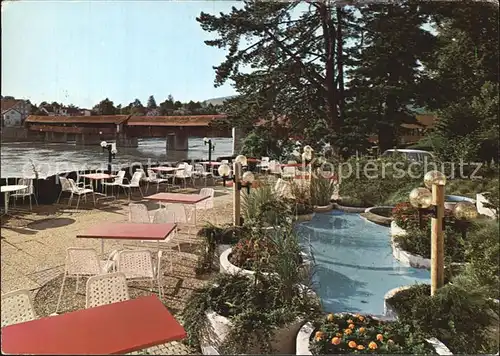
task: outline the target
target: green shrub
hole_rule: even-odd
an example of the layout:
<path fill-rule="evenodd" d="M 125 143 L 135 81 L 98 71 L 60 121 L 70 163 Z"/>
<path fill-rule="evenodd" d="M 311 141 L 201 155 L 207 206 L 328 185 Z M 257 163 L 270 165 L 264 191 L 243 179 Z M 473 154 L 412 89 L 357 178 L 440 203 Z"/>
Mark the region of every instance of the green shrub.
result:
<path fill-rule="evenodd" d="M 499 259 L 500 253 L 499 230 L 498 221 L 486 220 L 480 220 L 473 225 L 468 231 L 465 245 L 465 257 L 469 262 L 465 268 L 459 279 L 454 282 L 464 285 L 464 288 L 483 291 L 483 295 L 492 298 L 499 299 L 500 277 Z"/>
<path fill-rule="evenodd" d="M 412 254 L 421 256 L 430 259 L 431 257 L 431 231 L 429 225 L 426 225 L 427 229 L 413 228 L 406 230 L 406 235 L 398 235 L 394 237 L 394 240 L 400 248 Z M 465 251 L 464 253 L 465 244 L 461 233 L 449 226 L 446 226 L 444 233 L 444 250 L 445 259 L 450 262 L 465 262 Z"/>
<path fill-rule="evenodd" d="M 264 185 L 256 189 L 252 189 L 249 194 L 245 193 L 243 194 L 242 205 L 242 209 L 245 225 L 252 226 L 272 226 L 286 224 L 292 218 L 292 209 L 289 203 L 278 195 L 270 185 Z"/>
<path fill-rule="evenodd" d="M 491 308 L 491 303 L 479 291 L 461 288 L 454 284 L 448 284 L 438 290 L 433 297 L 427 294 L 424 286 L 415 286 L 411 290 L 398 293 L 404 293 L 403 297 L 397 295 L 390 299 L 388 303 L 393 306 L 401 323 L 408 325 L 413 333 L 425 335 L 429 337 L 435 337 L 448 346 L 453 353 L 460 354 L 494 353 L 498 352 L 498 340 L 492 339 L 492 325 L 498 322 L 498 316 Z"/>
<path fill-rule="evenodd" d="M 311 194 L 311 201 L 312 205 L 321 206 L 325 206 L 330 204 L 331 198 L 335 190 L 335 184 L 333 180 L 327 178 L 321 177 L 312 177 L 311 182 L 310 190 Z"/>

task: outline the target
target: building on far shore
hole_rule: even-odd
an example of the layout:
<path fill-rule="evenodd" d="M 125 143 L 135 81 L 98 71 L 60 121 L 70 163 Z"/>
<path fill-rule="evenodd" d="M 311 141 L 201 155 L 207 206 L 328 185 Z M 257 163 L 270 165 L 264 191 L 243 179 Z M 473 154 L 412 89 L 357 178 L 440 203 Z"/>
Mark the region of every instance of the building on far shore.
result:
<path fill-rule="evenodd" d="M 12 97 L 1 98 L 1 127 L 19 127 L 23 124 L 25 119 L 29 116 L 31 109 L 31 104 L 26 100 L 20 99 L 16 99 Z"/>

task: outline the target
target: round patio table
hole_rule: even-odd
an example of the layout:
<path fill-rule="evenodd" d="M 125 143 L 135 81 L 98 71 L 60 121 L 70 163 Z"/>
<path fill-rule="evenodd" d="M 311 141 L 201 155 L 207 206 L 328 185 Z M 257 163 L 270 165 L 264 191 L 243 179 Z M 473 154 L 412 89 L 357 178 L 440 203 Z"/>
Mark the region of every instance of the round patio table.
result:
<path fill-rule="evenodd" d="M 8 211 L 9 197 L 10 192 L 13 192 L 26 189 L 29 187 L 25 185 L 7 185 L 5 186 L 1 186 L 1 192 L 5 194 L 4 201 L 4 209 L 5 209 L 4 213 L 8 215 Z"/>

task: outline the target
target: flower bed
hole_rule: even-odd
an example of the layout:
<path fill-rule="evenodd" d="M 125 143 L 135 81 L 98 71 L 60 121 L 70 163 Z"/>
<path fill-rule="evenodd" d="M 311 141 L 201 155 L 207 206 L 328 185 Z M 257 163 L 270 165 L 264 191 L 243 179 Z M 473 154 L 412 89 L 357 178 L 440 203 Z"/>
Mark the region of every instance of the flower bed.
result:
<path fill-rule="evenodd" d="M 400 353 L 413 354 L 418 353 L 448 355 L 452 354 L 443 344 L 436 339 L 426 339 L 413 335 L 409 335 L 403 327 L 396 322 L 386 321 L 370 316 L 346 313 L 329 314 L 326 319 L 319 323 L 314 327 L 312 323 L 308 323 L 303 326 L 297 335 L 296 350 L 296 355 L 306 355 L 317 354 L 321 355 L 332 354 L 363 353 L 374 353 L 385 354 Z"/>

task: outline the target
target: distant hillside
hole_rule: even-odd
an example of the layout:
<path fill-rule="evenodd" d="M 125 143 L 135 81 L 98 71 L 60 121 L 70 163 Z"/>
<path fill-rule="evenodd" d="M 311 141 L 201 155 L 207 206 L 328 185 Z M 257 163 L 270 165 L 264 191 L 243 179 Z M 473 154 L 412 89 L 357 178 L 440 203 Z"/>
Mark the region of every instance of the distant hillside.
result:
<path fill-rule="evenodd" d="M 235 96 L 228 96 L 224 97 L 216 98 L 206 100 L 202 102 L 202 105 L 205 106 L 211 104 L 215 106 L 216 105 L 222 105 L 224 101 L 230 99 L 234 97 Z"/>

